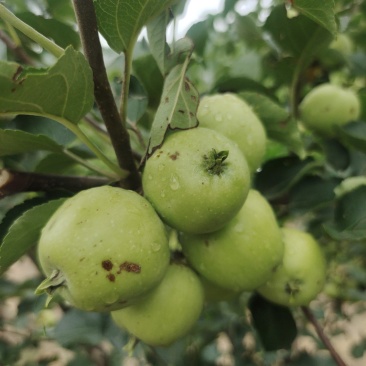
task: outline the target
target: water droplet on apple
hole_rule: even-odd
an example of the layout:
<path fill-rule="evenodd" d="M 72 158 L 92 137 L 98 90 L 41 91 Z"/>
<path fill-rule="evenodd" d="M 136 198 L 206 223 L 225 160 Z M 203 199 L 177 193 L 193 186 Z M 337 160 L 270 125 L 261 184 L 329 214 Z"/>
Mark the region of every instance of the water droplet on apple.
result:
<path fill-rule="evenodd" d="M 152 250 L 153 252 L 157 252 L 160 251 L 161 247 L 160 243 L 156 243 L 156 242 L 152 244 Z"/>
<path fill-rule="evenodd" d="M 173 175 L 172 175 L 170 179 L 170 188 L 173 190 L 178 190 L 180 188 L 180 184 L 177 177 Z"/>

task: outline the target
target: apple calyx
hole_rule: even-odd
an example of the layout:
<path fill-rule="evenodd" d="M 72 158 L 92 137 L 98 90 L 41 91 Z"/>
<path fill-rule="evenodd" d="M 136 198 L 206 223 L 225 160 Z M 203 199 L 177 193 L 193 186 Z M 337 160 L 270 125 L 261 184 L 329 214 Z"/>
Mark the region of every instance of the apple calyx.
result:
<path fill-rule="evenodd" d="M 208 155 L 204 155 L 203 158 L 203 164 L 206 171 L 211 175 L 220 175 L 223 173 L 227 166 L 227 162 L 224 161 L 228 158 L 229 152 L 230 151 L 225 150 L 218 152 L 214 149 L 212 149 Z"/>
<path fill-rule="evenodd" d="M 41 283 L 36 289 L 35 292 L 36 295 L 40 295 L 46 293 L 47 293 L 48 296 L 46 302 L 45 307 L 47 307 L 53 297 L 55 292 L 59 287 L 64 286 L 66 282 L 65 278 L 63 274 L 60 270 L 53 270 L 53 271 L 49 277 L 48 277 L 43 281 Z"/>

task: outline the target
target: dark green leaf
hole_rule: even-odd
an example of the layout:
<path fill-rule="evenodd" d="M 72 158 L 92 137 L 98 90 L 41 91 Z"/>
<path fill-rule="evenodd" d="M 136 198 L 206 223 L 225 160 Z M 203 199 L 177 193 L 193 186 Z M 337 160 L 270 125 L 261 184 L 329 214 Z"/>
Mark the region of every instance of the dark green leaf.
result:
<path fill-rule="evenodd" d="M 41 150 L 61 153 L 63 148 L 48 137 L 41 135 L 35 135 L 25 132 L 18 130 L 4 130 L 0 129 L 0 156 L 12 155 L 17 154 L 33 151 Z"/>
<path fill-rule="evenodd" d="M 251 312 L 253 320 L 253 324 L 266 351 L 275 351 L 281 349 L 290 349 L 293 342 L 297 335 L 297 329 L 296 324 L 291 312 L 288 308 L 270 303 L 257 294 L 254 294 L 249 301 L 249 309 Z"/>
<path fill-rule="evenodd" d="M 296 157 L 289 156 L 268 161 L 262 166 L 262 170 L 256 174 L 255 183 L 255 187 L 268 199 L 274 199 L 280 197 L 296 184 L 305 175 L 319 167 L 319 163 L 311 158 L 307 158 L 303 160 Z"/>
<path fill-rule="evenodd" d="M 335 197 L 334 189 L 339 183 L 339 179 L 323 179 L 317 176 L 307 176 L 298 183 L 293 186 L 290 192 L 290 201 L 289 206 L 290 210 L 305 212 L 318 209 L 330 204 L 334 201 Z"/>
<path fill-rule="evenodd" d="M 77 50 L 80 46 L 80 39 L 78 33 L 74 30 L 72 26 L 55 19 L 45 18 L 43 16 L 35 15 L 29 12 L 26 13 L 18 14 L 17 15 L 19 18 L 45 36 L 54 40 L 56 44 L 57 44 L 63 48 L 65 48 L 71 45 Z"/>
<path fill-rule="evenodd" d="M 246 91 L 257 92 L 265 95 L 269 97 L 274 97 L 269 90 L 265 88 L 262 84 L 249 78 L 245 77 L 230 77 L 229 75 L 225 75 L 218 80 L 215 85 L 214 90 L 221 93 L 228 92 L 232 92 L 237 93 Z"/>
<path fill-rule="evenodd" d="M 46 70 L 24 69 L 19 64 L 0 61 L 0 114 L 32 114 L 44 116 L 58 121 L 65 120 L 65 122 L 76 123 L 91 109 L 94 101 L 92 72 L 86 60 L 82 54 L 69 47 L 65 51 L 64 55 L 60 57 L 54 66 Z"/>
<path fill-rule="evenodd" d="M 297 66 L 298 70 L 304 70 L 312 60 L 315 55 L 328 46 L 332 39 L 332 35 L 327 29 L 305 16 L 300 14 L 296 17 L 289 19 L 284 5 L 281 5 L 274 8 L 267 20 L 263 29 L 270 33 L 276 43 L 282 50 L 284 54 L 288 53 L 297 58 L 298 65 Z"/>
<path fill-rule="evenodd" d="M 212 20 L 208 19 L 208 20 L 203 21 L 193 24 L 187 32 L 186 35 L 188 37 L 193 41 L 194 45 L 194 50 L 197 54 L 202 55 L 204 51 L 206 44 L 208 40 L 209 32 L 209 22 L 212 23 Z"/>
<path fill-rule="evenodd" d="M 198 123 L 196 116 L 197 106 L 198 108 L 199 96 L 197 91 L 195 88 L 185 76 L 186 67 L 186 63 L 174 67 L 165 80 L 161 103 L 156 113 L 151 132 L 147 154 L 151 155 L 155 149 L 162 145 L 167 129 L 186 129 L 196 127 Z"/>
<path fill-rule="evenodd" d="M 142 0 L 138 1 L 130 0 L 95 0 L 94 3 L 98 19 L 99 30 L 106 40 L 111 48 L 118 53 L 127 51 L 131 53 L 142 27 L 146 25 L 152 18 L 156 16 L 174 2 L 174 0 Z"/>
<path fill-rule="evenodd" d="M 366 122 L 351 122 L 345 126 L 337 129 L 337 134 L 341 142 L 345 145 L 349 147 L 366 153 Z"/>
<path fill-rule="evenodd" d="M 329 235 L 330 235 L 336 239 L 343 240 L 364 240 L 366 237 L 366 213 L 365 209 L 366 195 L 366 186 L 363 185 L 341 196 L 336 203 L 335 209 L 334 222 L 328 223 L 324 226 Z"/>
<path fill-rule="evenodd" d="M 166 41 L 166 29 L 171 19 L 170 16 L 169 10 L 165 10 L 158 16 L 150 21 L 147 25 L 147 32 L 149 43 L 149 47 L 152 54 L 155 59 L 158 66 L 162 75 L 165 75 L 167 70 L 166 63 L 168 54 L 170 53 L 170 48 Z"/>
<path fill-rule="evenodd" d="M 297 355 L 286 365 L 291 366 L 335 366 L 334 360 L 333 360 L 331 356 L 327 355 L 323 355 L 319 354 L 315 355 L 311 355 L 303 352 Z"/>
<path fill-rule="evenodd" d="M 291 150 L 301 157 L 304 156 L 304 149 L 296 120 L 290 115 L 290 113 L 265 95 L 253 92 L 244 92 L 239 94 L 251 105 L 254 111 L 261 120 L 265 127 L 269 138 L 276 140 L 284 144 Z"/>
<path fill-rule="evenodd" d="M 149 107 L 153 108 L 157 108 L 160 102 L 161 95 L 163 90 L 164 80 L 162 75 L 155 60 L 151 54 L 149 54 L 138 58 L 133 61 L 133 68 L 135 76 L 137 77 L 144 87 L 148 95 L 148 103 Z"/>
<path fill-rule="evenodd" d="M 37 243 L 42 227 L 46 224 L 48 220 L 53 213 L 65 200 L 64 198 L 56 200 L 50 201 L 44 204 L 35 207 L 27 211 L 12 224 L 8 232 L 3 239 L 0 249 L 0 274 L 2 274 L 9 266 L 15 262 L 31 248 Z"/>
<path fill-rule="evenodd" d="M 314 21 L 326 29 L 335 36 L 337 32 L 337 26 L 335 18 L 335 4 L 334 0 L 324 0 L 320 1 L 316 0 L 293 0 L 294 8 L 298 10 L 302 14 L 306 16 Z"/>
<path fill-rule="evenodd" d="M 252 16 L 243 16 L 237 17 L 235 23 L 237 32 L 240 40 L 242 40 L 250 47 L 254 47 L 256 48 L 264 44 L 263 35 L 260 27 L 256 23 Z"/>
<path fill-rule="evenodd" d="M 158 17 L 154 18 L 147 26 L 147 30 L 150 50 L 156 61 L 163 76 L 168 74 L 172 68 L 186 59 L 187 55 L 192 53 L 194 45 L 189 38 L 184 38 L 177 41 L 172 49 L 169 46 L 166 41 L 166 28 L 170 20 L 169 11 L 167 10 L 161 13 Z"/>
<path fill-rule="evenodd" d="M 136 77 L 132 76 L 131 77 L 129 88 L 128 105 L 127 115 L 130 122 L 137 122 L 142 116 L 145 113 L 148 103 L 146 92 L 142 85 Z"/>
<path fill-rule="evenodd" d="M 78 343 L 92 345 L 96 345 L 103 340 L 103 330 L 106 319 L 109 315 L 100 313 L 87 312 L 76 309 L 73 309 L 66 313 L 61 322 L 59 322 L 54 331 L 53 337 L 63 346 L 71 346 Z"/>

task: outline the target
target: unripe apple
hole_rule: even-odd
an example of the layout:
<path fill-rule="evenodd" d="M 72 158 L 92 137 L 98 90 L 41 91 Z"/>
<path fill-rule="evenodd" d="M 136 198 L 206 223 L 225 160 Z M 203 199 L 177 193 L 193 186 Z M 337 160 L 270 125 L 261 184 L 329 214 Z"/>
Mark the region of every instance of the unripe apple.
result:
<path fill-rule="evenodd" d="M 185 256 L 192 267 L 204 277 L 218 286 L 235 292 L 244 291 L 251 291 L 263 284 L 271 277 L 274 271 L 281 262 L 283 255 L 283 248 L 282 235 L 271 207 L 264 197 L 257 191 L 251 190 L 246 201 L 237 215 L 226 225 L 221 229 L 212 233 L 197 235 L 185 233 L 180 233 L 180 239 Z"/>
<path fill-rule="evenodd" d="M 162 146 L 155 151 L 145 164 L 142 181 L 145 197 L 150 201 L 164 222 L 173 228 L 181 231 L 195 233 L 203 233 L 217 230 L 231 220 L 240 209 L 246 198 L 250 187 L 251 178 L 247 162 L 236 144 L 220 133 L 210 129 L 197 127 L 192 129 L 176 132 L 167 137 Z"/>
<path fill-rule="evenodd" d="M 257 289 L 260 294 L 267 299 L 275 303 L 286 306 L 304 306 L 309 304 L 318 294 L 323 288 L 325 282 L 326 272 L 326 262 L 320 246 L 310 234 L 296 229 L 286 228 L 282 229 L 285 247 L 285 250 L 282 264 L 277 269 L 270 279 L 264 285 Z"/>
<path fill-rule="evenodd" d="M 112 187 L 106 186 L 85 190 L 68 199 L 53 215 L 42 231 L 38 247 L 39 258 L 42 269 L 48 278 L 38 287 L 37 293 L 46 292 L 52 295 L 55 291 L 76 307 L 88 311 L 100 311 L 118 309 L 129 305 L 147 293 L 161 281 L 168 267 L 170 255 L 165 227 L 148 201 L 135 192 Z"/>
<path fill-rule="evenodd" d="M 335 137 L 335 127 L 344 125 L 359 118 L 361 109 L 360 102 L 357 95 L 353 90 L 343 88 L 339 86 L 327 83 L 318 86 L 311 90 L 304 98 L 300 105 L 300 116 L 303 123 L 308 129 L 326 137 Z"/>
<path fill-rule="evenodd" d="M 202 285 L 197 275 L 187 266 L 173 263 L 169 267 L 167 272 L 161 283 L 142 301 L 126 308 L 112 312 L 111 315 L 116 324 L 129 332 L 147 344 L 153 346 L 168 346 L 189 333 L 189 332 L 200 316 L 203 307 L 204 297 Z"/>
<path fill-rule="evenodd" d="M 247 160 L 251 173 L 255 172 L 261 165 L 266 149 L 266 133 L 262 123 L 249 105 L 245 101 L 234 94 L 229 93 L 217 94 L 203 97 L 200 102 L 197 112 L 197 116 L 200 126 L 213 129 L 223 134 L 236 143 Z"/>

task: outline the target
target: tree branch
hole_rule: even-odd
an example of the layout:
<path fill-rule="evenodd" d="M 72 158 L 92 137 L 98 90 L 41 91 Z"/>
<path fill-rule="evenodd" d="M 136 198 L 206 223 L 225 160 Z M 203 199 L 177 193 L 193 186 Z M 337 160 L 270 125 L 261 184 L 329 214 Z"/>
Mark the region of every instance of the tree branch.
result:
<path fill-rule="evenodd" d="M 134 161 L 128 132 L 123 123 L 116 104 L 114 98 L 108 79 L 103 59 L 102 49 L 99 38 L 96 14 L 93 4 L 93 0 L 73 0 L 74 7 L 77 19 L 83 47 L 85 55 L 93 72 L 95 99 L 109 133 L 117 158 L 119 164 L 121 168 L 130 172 L 130 174 L 120 185 L 130 189 L 139 190 L 141 185 L 141 179 Z"/>
<path fill-rule="evenodd" d="M 34 65 L 33 61 L 27 54 L 24 50 L 24 49 L 14 43 L 11 39 L 4 31 L 0 30 L 0 40 L 2 40 L 9 50 L 11 50 L 19 60 L 28 65 Z"/>
<path fill-rule="evenodd" d="M 85 177 L 69 176 L 55 175 L 14 171 L 5 169 L 0 169 L 0 198 L 9 195 L 21 192 L 30 191 L 34 192 L 39 191 L 51 191 L 57 189 L 63 189 L 75 192 L 94 187 L 105 185 L 111 182 L 109 179 L 101 177 Z"/>
<path fill-rule="evenodd" d="M 312 312 L 311 311 L 309 307 L 302 306 L 301 308 L 304 314 L 308 320 L 314 327 L 319 337 L 326 347 L 330 353 L 332 357 L 338 366 L 347 366 L 347 365 L 340 356 L 335 349 L 327 336 L 324 332 L 322 328 Z"/>

